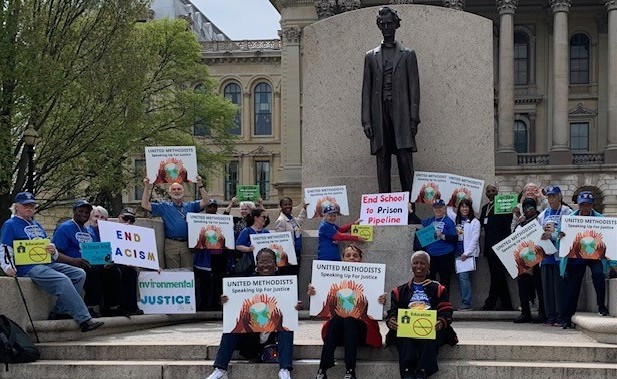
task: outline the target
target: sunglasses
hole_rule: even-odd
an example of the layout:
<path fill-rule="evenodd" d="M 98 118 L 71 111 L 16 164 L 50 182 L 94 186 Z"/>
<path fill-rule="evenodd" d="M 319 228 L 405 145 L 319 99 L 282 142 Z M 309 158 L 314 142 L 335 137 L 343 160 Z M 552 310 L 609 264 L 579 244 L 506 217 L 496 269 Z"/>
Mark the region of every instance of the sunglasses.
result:
<path fill-rule="evenodd" d="M 123 221 L 131 223 L 131 224 L 135 222 L 135 217 L 131 216 L 122 216 L 122 219 Z"/>

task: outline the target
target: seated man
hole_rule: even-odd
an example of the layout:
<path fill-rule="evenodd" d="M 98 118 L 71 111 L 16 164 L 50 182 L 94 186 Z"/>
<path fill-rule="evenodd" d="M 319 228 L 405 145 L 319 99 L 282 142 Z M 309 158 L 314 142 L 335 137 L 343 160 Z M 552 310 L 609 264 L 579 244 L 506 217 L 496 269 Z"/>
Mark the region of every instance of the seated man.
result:
<path fill-rule="evenodd" d="M 47 245 L 46 251 L 52 255 L 52 262 L 48 264 L 26 265 L 15 266 L 13 256 L 13 241 L 48 238 L 45 232 L 40 224 L 33 219 L 36 203 L 34 196 L 28 192 L 22 192 L 16 195 L 14 206 L 14 216 L 4 223 L 0 232 L 0 266 L 8 276 L 28 277 L 44 290 L 58 298 L 51 316 L 68 314 L 79 323 L 82 332 L 87 332 L 96 329 L 105 323 L 93 321 L 83 300 L 80 295 L 85 281 L 85 273 L 82 269 L 56 262 L 58 254 L 54 244 Z"/>

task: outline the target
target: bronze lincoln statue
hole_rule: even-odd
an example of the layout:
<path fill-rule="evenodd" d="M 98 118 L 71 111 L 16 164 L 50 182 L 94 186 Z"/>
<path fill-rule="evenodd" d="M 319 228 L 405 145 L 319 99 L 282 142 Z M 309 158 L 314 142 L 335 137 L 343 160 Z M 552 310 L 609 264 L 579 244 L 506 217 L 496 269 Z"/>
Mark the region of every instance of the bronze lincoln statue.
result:
<path fill-rule="evenodd" d="M 412 153 L 417 151 L 415 138 L 420 121 L 419 114 L 420 92 L 416 53 L 401 46 L 395 39 L 395 33 L 400 24 L 400 19 L 396 11 L 388 7 L 381 7 L 377 17 L 377 25 L 382 32 L 383 38 L 381 45 L 365 54 L 362 96 L 362 115 L 361 119 L 364 132 L 370 140 L 371 154 L 376 156 L 379 193 L 391 193 L 391 155 L 396 153 L 402 191 L 411 191 L 413 179 L 413 160 Z"/>

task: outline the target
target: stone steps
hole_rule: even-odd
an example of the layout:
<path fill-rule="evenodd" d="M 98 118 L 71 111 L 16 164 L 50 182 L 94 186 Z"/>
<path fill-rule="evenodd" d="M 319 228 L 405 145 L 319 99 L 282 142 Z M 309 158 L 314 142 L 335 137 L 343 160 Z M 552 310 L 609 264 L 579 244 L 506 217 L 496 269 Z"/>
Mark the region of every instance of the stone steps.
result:
<path fill-rule="evenodd" d="M 558 362 L 565 361 L 588 363 L 617 362 L 617 346 L 592 343 L 586 344 L 577 343 L 557 345 L 553 343 L 519 343 L 511 344 L 476 341 L 464 341 L 455 347 L 445 346 L 440 350 L 440 359 L 504 361 L 508 360 L 533 362 L 538 360 Z M 168 360 L 181 359 L 185 361 L 214 360 L 218 350 L 218 345 L 213 345 L 190 343 L 152 343 L 93 343 L 76 341 L 60 343 L 44 343 L 39 345 L 43 360 L 61 360 L 70 357 L 76 361 L 153 360 Z M 373 349 L 365 347 L 359 349 L 358 360 L 385 362 L 398 360 L 396 349 Z M 321 344 L 295 344 L 294 349 L 294 359 L 299 360 L 320 358 Z M 343 359 L 343 348 L 338 348 L 335 355 L 339 359 Z M 241 359 L 238 355 L 234 359 Z"/>
<path fill-rule="evenodd" d="M 65 379 L 87 378 L 91 379 L 102 378 L 120 378 L 124 379 L 141 378 L 155 379 L 196 378 L 203 378 L 211 372 L 212 361 L 203 360 L 193 361 L 150 360 L 136 361 L 127 360 L 109 361 L 42 361 L 21 365 L 11 365 L 8 372 L 0 371 L 0 378 L 36 378 Z M 617 376 L 617 364 L 609 363 L 554 362 L 540 361 L 529 362 L 525 361 L 449 360 L 440 359 L 440 372 L 431 378 L 489 378 L 493 379 L 528 378 L 538 378 L 607 379 Z M 274 364 L 256 364 L 241 362 L 232 362 L 229 372 L 230 379 L 260 379 L 277 378 L 278 366 Z M 371 362 L 359 361 L 356 370 L 359 378 L 398 378 L 398 366 L 396 362 Z M 318 360 L 294 360 L 293 377 L 299 379 L 313 378 L 318 368 Z M 341 378 L 344 373 L 344 365 L 339 364 L 327 372 L 331 378 Z"/>

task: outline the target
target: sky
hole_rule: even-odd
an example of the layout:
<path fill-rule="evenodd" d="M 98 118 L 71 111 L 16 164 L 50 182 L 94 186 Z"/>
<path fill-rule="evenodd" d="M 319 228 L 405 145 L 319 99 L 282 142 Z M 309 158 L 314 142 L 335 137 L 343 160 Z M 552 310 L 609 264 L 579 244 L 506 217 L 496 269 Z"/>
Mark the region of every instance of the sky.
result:
<path fill-rule="evenodd" d="M 277 32 L 280 28 L 280 15 L 269 0 L 191 0 L 196 7 L 200 9 L 202 13 L 229 37 L 233 40 L 256 39 L 279 39 Z"/>

